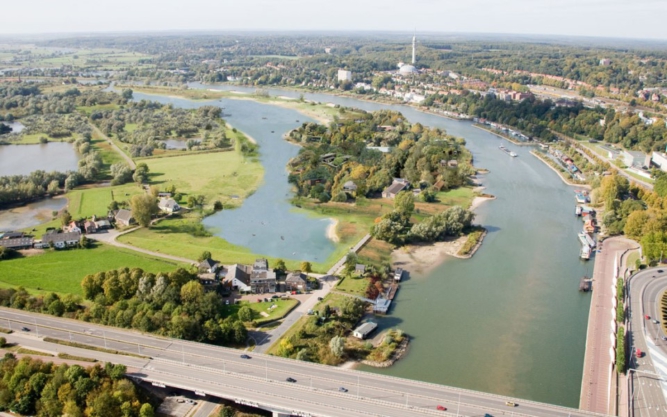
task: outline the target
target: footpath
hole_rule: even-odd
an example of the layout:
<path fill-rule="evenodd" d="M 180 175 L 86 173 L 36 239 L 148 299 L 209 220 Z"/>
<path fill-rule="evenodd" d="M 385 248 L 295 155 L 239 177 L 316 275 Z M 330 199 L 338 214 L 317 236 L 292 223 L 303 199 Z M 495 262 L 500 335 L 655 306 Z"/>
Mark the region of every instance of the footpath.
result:
<path fill-rule="evenodd" d="M 613 362 L 615 354 L 611 341 L 615 339 L 616 321 L 614 304 L 615 296 L 616 279 L 621 271 L 621 260 L 624 252 L 637 247 L 637 243 L 628 239 L 619 237 L 604 240 L 602 252 L 596 254 L 593 279 L 593 290 L 589 316 L 579 409 L 604 414 L 614 414 L 616 399 L 616 379 L 614 373 Z"/>

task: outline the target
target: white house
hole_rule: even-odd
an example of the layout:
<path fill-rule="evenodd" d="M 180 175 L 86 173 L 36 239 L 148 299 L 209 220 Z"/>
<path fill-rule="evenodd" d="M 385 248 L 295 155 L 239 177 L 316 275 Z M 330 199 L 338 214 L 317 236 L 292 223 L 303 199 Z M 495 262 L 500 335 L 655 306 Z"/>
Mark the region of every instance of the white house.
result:
<path fill-rule="evenodd" d="M 365 339 L 367 335 L 377 328 L 377 323 L 370 321 L 365 323 L 364 323 L 358 327 L 353 331 L 353 336 L 359 339 Z"/>
<path fill-rule="evenodd" d="M 70 232 L 66 233 L 48 233 L 42 236 L 42 246 L 45 247 L 49 246 L 52 243 L 55 248 L 62 249 L 68 247 L 72 247 L 78 245 L 81 236 L 81 232 Z"/>
<path fill-rule="evenodd" d="M 158 206 L 161 211 L 168 213 L 173 213 L 180 210 L 181 208 L 177 202 L 173 199 L 169 198 L 163 198 L 158 202 Z"/>
<path fill-rule="evenodd" d="M 229 286 L 233 290 L 241 292 L 251 292 L 252 288 L 250 284 L 250 275 L 253 267 L 237 264 L 233 264 L 226 273 L 223 280 L 223 284 Z"/>
<path fill-rule="evenodd" d="M 352 79 L 352 72 L 348 70 L 339 69 L 337 77 L 338 81 L 351 81 Z"/>

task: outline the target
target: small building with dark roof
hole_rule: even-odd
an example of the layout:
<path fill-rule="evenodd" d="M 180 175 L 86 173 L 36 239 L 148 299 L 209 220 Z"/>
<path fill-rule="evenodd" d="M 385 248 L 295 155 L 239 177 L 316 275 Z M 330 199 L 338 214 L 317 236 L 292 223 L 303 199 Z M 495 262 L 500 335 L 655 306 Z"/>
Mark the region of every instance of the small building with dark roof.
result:
<path fill-rule="evenodd" d="M 389 198 L 393 199 L 400 192 L 407 188 L 410 184 L 406 181 L 399 181 L 393 180 L 395 181 L 382 192 L 382 198 Z"/>
<path fill-rule="evenodd" d="M 288 274 L 285 280 L 285 286 L 287 291 L 300 291 L 298 290 L 304 291 L 308 290 L 308 285 L 307 276 L 300 271 L 295 271 Z"/>
<path fill-rule="evenodd" d="M 22 236 L 24 237 L 14 238 L 0 239 L 0 246 L 7 248 L 16 250 L 32 248 L 35 240 L 31 237 Z"/>

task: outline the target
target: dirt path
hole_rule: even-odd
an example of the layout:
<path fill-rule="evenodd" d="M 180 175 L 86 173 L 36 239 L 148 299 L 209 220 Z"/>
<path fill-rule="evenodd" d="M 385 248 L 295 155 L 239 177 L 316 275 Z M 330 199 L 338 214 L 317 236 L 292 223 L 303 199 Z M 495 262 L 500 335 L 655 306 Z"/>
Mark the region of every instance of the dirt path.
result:
<path fill-rule="evenodd" d="M 98 127 L 91 123 L 93 129 L 99 136 L 107 141 L 115 151 L 123 157 L 128 164 L 133 171 L 136 167 L 136 165 L 132 159 L 126 154 L 109 138 L 101 131 Z"/>

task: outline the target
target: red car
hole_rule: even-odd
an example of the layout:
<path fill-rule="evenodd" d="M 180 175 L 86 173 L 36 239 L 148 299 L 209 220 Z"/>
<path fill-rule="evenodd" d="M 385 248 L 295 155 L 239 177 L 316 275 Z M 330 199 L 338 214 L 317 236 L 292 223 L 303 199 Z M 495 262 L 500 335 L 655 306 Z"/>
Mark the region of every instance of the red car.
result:
<path fill-rule="evenodd" d="M 447 409 L 447 408 L 441 405 L 438 405 L 437 408 L 437 410 L 444 411 L 448 410 Z"/>
<path fill-rule="evenodd" d="M 650 320 L 650 316 L 649 315 L 645 315 L 645 319 Z"/>
<path fill-rule="evenodd" d="M 643 355 L 643 353 L 640 349 L 636 349 L 635 354 L 635 355 L 637 358 L 641 358 Z"/>

